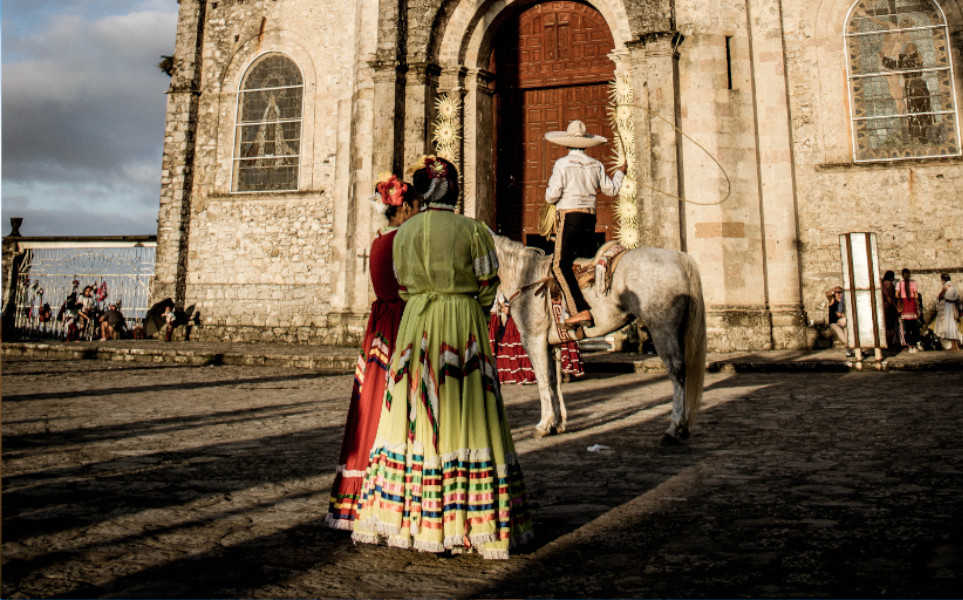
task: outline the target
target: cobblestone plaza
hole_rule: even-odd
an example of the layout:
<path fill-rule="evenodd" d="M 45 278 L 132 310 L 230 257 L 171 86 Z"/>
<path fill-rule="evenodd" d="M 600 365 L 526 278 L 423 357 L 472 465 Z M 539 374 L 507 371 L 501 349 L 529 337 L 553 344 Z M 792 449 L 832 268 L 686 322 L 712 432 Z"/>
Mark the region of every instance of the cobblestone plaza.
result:
<path fill-rule="evenodd" d="M 6 358 L 3 363 L 3 597 L 380 597 L 561 597 L 958 596 L 963 562 L 961 503 L 963 456 L 959 425 L 963 412 L 960 372 L 712 373 L 707 377 L 704 409 L 691 441 L 682 447 L 657 446 L 668 419 L 670 384 L 663 374 L 596 374 L 565 386 L 570 428 L 567 434 L 536 440 L 529 435 L 539 413 L 534 387 L 506 387 L 506 404 L 534 508 L 537 540 L 502 563 L 471 556 L 445 557 L 351 543 L 347 535 L 322 525 L 350 394 L 351 377 L 305 369 Z M 595 443 L 611 449 L 588 453 Z"/>

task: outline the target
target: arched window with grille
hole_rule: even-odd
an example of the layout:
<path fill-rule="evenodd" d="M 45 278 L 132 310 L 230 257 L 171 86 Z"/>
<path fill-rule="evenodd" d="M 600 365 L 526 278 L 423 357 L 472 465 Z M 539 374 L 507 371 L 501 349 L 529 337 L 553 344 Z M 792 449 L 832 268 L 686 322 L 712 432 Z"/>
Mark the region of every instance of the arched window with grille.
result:
<path fill-rule="evenodd" d="M 303 80 L 299 69 L 293 61 L 282 54 L 272 53 L 260 57 L 248 69 L 238 93 L 238 110 L 234 149 L 232 190 L 237 193 L 273 191 L 297 191 L 299 183 L 300 147 L 303 92 Z"/>
<path fill-rule="evenodd" d="M 961 148 L 953 67 L 946 20 L 941 7 L 934 0 L 859 0 L 851 7 L 845 31 L 855 162 L 958 156 Z"/>

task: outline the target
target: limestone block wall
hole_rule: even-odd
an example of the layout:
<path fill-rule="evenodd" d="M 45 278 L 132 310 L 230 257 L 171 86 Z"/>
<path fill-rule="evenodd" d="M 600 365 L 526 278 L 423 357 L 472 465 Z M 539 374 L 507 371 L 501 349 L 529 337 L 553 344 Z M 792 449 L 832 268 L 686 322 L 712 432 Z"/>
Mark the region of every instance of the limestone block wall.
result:
<path fill-rule="evenodd" d="M 685 41 L 679 46 L 679 92 L 682 130 L 689 136 L 681 140 L 683 191 L 688 203 L 684 205 L 685 248 L 700 264 L 707 304 L 707 322 L 712 349 L 724 351 L 803 347 L 806 343 L 798 280 L 794 195 L 786 89 L 781 49 L 781 30 L 777 2 L 766 0 L 721 2 L 708 11 L 703 2 L 677 2 L 678 25 Z"/>
<path fill-rule="evenodd" d="M 882 271 L 909 268 L 920 283 L 927 315 L 934 311 L 940 271 L 949 271 L 956 281 L 963 270 L 963 159 L 953 158 L 866 163 L 855 163 L 853 157 L 843 35 L 846 16 L 852 4 L 849 0 L 828 0 L 819 4 L 800 0 L 783 1 L 786 55 L 794 136 L 793 147 L 798 195 L 799 235 L 803 297 L 808 317 L 817 323 L 826 320 L 825 291 L 841 281 L 838 234 L 853 231 L 869 231 L 877 234 Z M 963 28 L 960 3 L 955 0 L 939 0 L 949 23 L 957 91 L 957 114 L 963 97 L 961 44 Z"/>
<path fill-rule="evenodd" d="M 369 305 L 365 250 L 375 229 L 357 186 L 370 189 L 370 178 L 359 155 L 371 153 L 371 110 L 363 99 L 372 87 L 365 60 L 377 50 L 375 37 L 362 33 L 376 22 L 377 1 L 319 2 L 312 0 L 230 0 L 207 4 L 197 28 L 203 31 L 193 59 L 199 66 L 194 137 L 189 152 L 165 151 L 165 163 L 188 162 L 194 176 L 180 231 L 187 234 L 183 306 L 193 306 L 200 324 L 192 330 L 195 338 L 243 341 L 297 341 L 319 343 L 354 343 L 363 333 L 364 313 Z M 295 61 L 304 80 L 299 187 L 295 192 L 233 193 L 231 188 L 238 91 L 247 68 L 261 55 L 277 52 Z M 161 227 L 173 221 L 161 206 Z M 177 51 L 189 55 L 192 49 L 186 45 Z M 159 263 L 159 271 L 171 270 Z"/>

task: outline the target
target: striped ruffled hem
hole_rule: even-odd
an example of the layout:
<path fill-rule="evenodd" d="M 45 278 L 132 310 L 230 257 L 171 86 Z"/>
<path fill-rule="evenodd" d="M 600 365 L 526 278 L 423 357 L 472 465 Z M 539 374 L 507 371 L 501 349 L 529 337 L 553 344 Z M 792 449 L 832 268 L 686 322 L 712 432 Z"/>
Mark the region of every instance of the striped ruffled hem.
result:
<path fill-rule="evenodd" d="M 504 464 L 494 464 L 491 448 L 467 449 L 435 456 L 424 456 L 422 443 L 385 444 L 383 440 L 377 440 L 358 503 L 358 513 L 353 540 L 364 543 L 385 543 L 391 546 L 408 547 L 427 552 L 451 551 L 457 548 L 477 552 L 489 558 L 507 558 L 509 548 L 527 541 L 531 536 L 531 521 L 527 496 L 517 455 L 513 452 L 505 456 Z"/>
<path fill-rule="evenodd" d="M 325 517 L 325 525 L 333 529 L 347 531 L 351 531 L 353 528 L 354 519 L 343 518 L 339 519 L 329 512 Z"/>

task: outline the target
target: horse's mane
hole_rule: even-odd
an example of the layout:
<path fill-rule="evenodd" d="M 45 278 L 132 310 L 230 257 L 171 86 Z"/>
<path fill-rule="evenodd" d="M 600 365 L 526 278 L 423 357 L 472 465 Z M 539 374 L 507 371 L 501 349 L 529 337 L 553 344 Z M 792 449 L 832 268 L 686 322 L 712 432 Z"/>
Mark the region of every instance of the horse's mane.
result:
<path fill-rule="evenodd" d="M 503 281 L 519 284 L 535 278 L 538 267 L 546 256 L 543 250 L 527 246 L 503 236 L 493 234 L 500 265 L 500 276 Z"/>
<path fill-rule="evenodd" d="M 526 254 L 530 254 L 534 256 L 545 256 L 545 252 L 541 249 L 528 246 L 504 236 L 493 234 L 493 238 L 498 246 L 500 246 L 499 250 L 502 250 L 511 253 L 516 258 L 524 256 Z"/>

